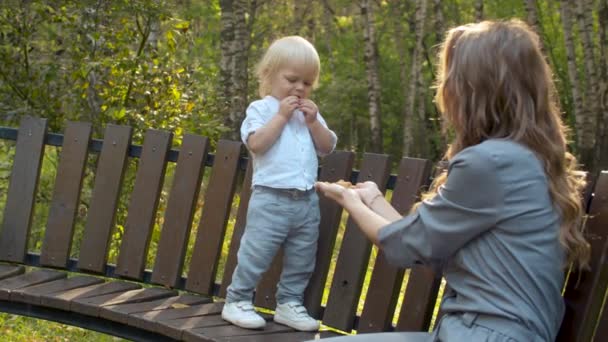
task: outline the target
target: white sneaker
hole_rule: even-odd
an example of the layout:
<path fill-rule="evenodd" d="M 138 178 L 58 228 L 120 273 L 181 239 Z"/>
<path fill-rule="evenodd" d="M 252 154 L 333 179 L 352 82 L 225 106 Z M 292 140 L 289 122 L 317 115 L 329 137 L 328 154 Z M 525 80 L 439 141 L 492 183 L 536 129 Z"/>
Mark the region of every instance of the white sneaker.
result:
<path fill-rule="evenodd" d="M 289 326 L 300 331 L 317 331 L 319 328 L 319 324 L 317 320 L 308 315 L 306 308 L 302 304 L 295 302 L 290 302 L 283 304 L 277 304 L 276 311 L 274 317 L 274 321 L 281 324 Z"/>
<path fill-rule="evenodd" d="M 261 329 L 265 327 L 266 323 L 262 317 L 256 313 L 254 307 L 251 302 L 245 301 L 225 303 L 221 314 L 222 319 L 240 327 L 250 329 Z"/>

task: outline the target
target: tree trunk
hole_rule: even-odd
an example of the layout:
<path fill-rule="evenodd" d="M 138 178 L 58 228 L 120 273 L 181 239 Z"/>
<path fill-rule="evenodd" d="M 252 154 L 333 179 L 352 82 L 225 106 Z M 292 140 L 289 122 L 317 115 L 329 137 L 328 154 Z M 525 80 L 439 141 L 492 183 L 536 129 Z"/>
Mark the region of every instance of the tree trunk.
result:
<path fill-rule="evenodd" d="M 597 79 L 597 75 L 595 59 L 594 45 L 592 37 L 593 33 L 592 4 L 592 0 L 576 0 L 577 16 L 583 48 L 585 79 L 586 81 L 584 102 L 585 110 L 583 133 L 582 139 L 583 145 L 580 150 L 580 159 L 586 170 L 594 170 L 593 159 L 594 161 L 594 148 L 596 137 L 596 126 L 600 112 L 598 89 L 599 83 Z"/>
<path fill-rule="evenodd" d="M 525 0 L 525 8 L 527 15 L 527 22 L 535 31 L 540 38 L 541 48 L 544 55 L 546 55 L 546 49 L 542 43 L 543 39 L 542 28 L 540 23 L 537 2 L 537 0 Z"/>
<path fill-rule="evenodd" d="M 234 28 L 234 19 L 233 0 L 220 0 L 221 14 L 220 23 L 221 27 L 220 36 L 220 47 L 221 51 L 219 77 L 219 88 L 218 99 L 219 109 L 224 119 L 224 123 L 232 132 L 228 134 L 232 137 L 235 124 L 231 120 L 232 79 L 234 63 L 233 64 L 234 54 L 234 49 L 233 47 L 235 35 Z"/>
<path fill-rule="evenodd" d="M 232 73 L 231 77 L 232 81 L 231 101 L 229 119 L 231 136 L 229 137 L 234 140 L 239 140 L 240 132 L 240 124 L 244 118 L 248 100 L 247 96 L 248 90 L 248 61 L 250 41 L 250 29 L 246 17 L 248 10 L 249 0 L 233 0 L 234 18 L 234 34 L 232 68 Z M 253 20 L 255 15 L 250 15 L 248 20 Z"/>
<path fill-rule="evenodd" d="M 484 18 L 484 13 L 483 8 L 484 10 L 484 5 L 483 0 L 476 0 L 474 5 L 475 9 L 475 20 L 478 22 L 482 21 Z"/>
<path fill-rule="evenodd" d="M 367 0 L 362 0 L 360 4 L 361 8 L 361 15 L 363 19 L 364 43 L 365 47 L 364 58 L 366 70 L 368 87 L 368 101 L 369 115 L 371 134 L 371 151 L 377 153 L 383 153 L 382 126 L 380 104 L 380 84 L 378 72 L 378 54 L 375 33 L 373 10 L 373 2 L 371 3 Z"/>
<path fill-rule="evenodd" d="M 562 0 L 560 8 L 562 23 L 566 51 L 569 83 L 569 89 L 571 90 L 572 100 L 572 113 L 575 120 L 576 143 L 578 148 L 583 148 L 584 144 L 583 138 L 584 136 L 584 129 L 585 111 L 583 105 L 583 101 L 581 96 L 579 79 L 576 62 L 576 55 L 573 35 L 572 34 L 573 24 L 571 10 L 571 0 Z"/>
<path fill-rule="evenodd" d="M 595 154 L 595 165 L 597 170 L 608 170 L 608 83 L 608 59 L 606 48 L 608 44 L 608 1 L 602 0 L 599 5 L 598 13 L 599 25 L 599 46 L 600 56 L 599 63 L 600 83 L 599 87 L 600 107 L 602 118 L 598 123 L 596 137 L 597 144 Z"/>
<path fill-rule="evenodd" d="M 417 95 L 417 84 L 418 76 L 421 71 L 421 65 L 422 42 L 424 34 L 424 27 L 426 15 L 426 10 L 427 0 L 416 0 L 415 29 L 415 44 L 412 56 L 411 70 L 409 81 L 409 91 L 407 95 L 406 109 L 403 115 L 404 119 L 403 142 L 403 156 L 412 156 L 414 140 L 414 130 L 416 127 L 416 116 L 414 113 Z"/>

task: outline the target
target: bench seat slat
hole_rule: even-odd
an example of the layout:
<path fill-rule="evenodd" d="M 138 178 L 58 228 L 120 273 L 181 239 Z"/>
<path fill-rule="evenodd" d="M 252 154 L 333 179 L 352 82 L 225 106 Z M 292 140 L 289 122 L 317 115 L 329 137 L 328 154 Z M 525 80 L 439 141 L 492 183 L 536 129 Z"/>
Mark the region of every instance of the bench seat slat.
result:
<path fill-rule="evenodd" d="M 374 264 L 374 268 L 357 332 L 364 333 L 386 331 L 391 326 L 392 318 L 403 279 L 404 269 L 388 264 L 383 252 L 379 250 Z M 401 215 L 406 215 L 415 202 L 422 187 L 428 183 L 431 164 L 427 159 L 403 158 L 400 163 L 396 184 L 390 202 Z M 408 306 L 407 311 L 412 310 L 413 306 Z"/>
<path fill-rule="evenodd" d="M 249 158 L 246 169 L 240 194 L 240 201 L 234 226 L 227 259 L 225 265 L 221 285 L 219 292 L 219 296 L 226 299 L 227 292 L 227 288 L 230 284 L 232 280 L 232 276 L 237 263 L 237 255 L 240 245 L 240 241 L 246 225 L 246 218 L 249 200 L 251 195 L 252 171 L 253 166 L 251 158 Z"/>
<path fill-rule="evenodd" d="M 372 246 L 370 242 L 353 220 L 349 217 L 340 250 L 326 308 L 323 318 L 323 323 L 340 330 L 349 331 L 353 328 L 357 306 L 370 256 Z M 390 170 L 389 156 L 369 153 L 364 155 L 361 170 L 357 182 L 374 181 L 379 187 L 381 191 L 385 190 Z"/>
<path fill-rule="evenodd" d="M 182 274 L 182 269 L 191 228 L 194 211 L 196 206 L 205 164 L 208 152 L 208 138 L 186 134 L 183 139 L 164 217 L 164 221 L 159 242 L 151 280 L 155 283 L 167 286 L 174 287 L 177 283 Z"/>
<path fill-rule="evenodd" d="M 217 267 L 228 220 L 231 210 L 231 206 L 237 180 L 238 166 L 242 143 L 234 141 L 220 140 L 218 146 L 206 191 L 204 204 L 190 263 L 190 269 L 186 283 L 186 289 L 190 291 L 208 295 L 212 294 Z"/>
<path fill-rule="evenodd" d="M 103 318 L 118 322 L 127 323 L 129 319 L 128 315 L 139 313 L 145 313 L 153 311 L 171 308 L 187 307 L 199 304 L 210 303 L 213 299 L 207 297 L 185 294 L 176 296 L 148 301 L 140 303 L 134 303 L 111 305 L 101 307 L 100 314 L 99 316 Z"/>
<path fill-rule="evenodd" d="M 41 295 L 40 300 L 40 305 L 58 309 L 66 310 L 66 311 L 70 310 L 70 305 L 73 300 L 81 298 L 88 298 L 98 296 L 102 296 L 108 294 L 127 291 L 141 288 L 141 285 L 128 282 L 113 281 L 89 286 L 49 294 Z"/>
<path fill-rule="evenodd" d="M 70 253 L 75 223 L 88 153 L 88 148 L 92 130 L 92 124 L 81 122 L 68 122 L 65 132 L 53 192 L 40 258 L 41 265 L 63 268 L 67 266 Z"/>
<path fill-rule="evenodd" d="M 183 339 L 190 342 L 211 341 L 216 341 L 222 338 L 244 336 L 248 337 L 253 336 L 260 335 L 264 336 L 274 334 L 272 333 L 295 331 L 291 328 L 283 325 L 269 322 L 263 330 L 254 330 L 241 328 L 233 325 L 214 326 L 212 327 L 197 328 L 185 331 L 183 335 Z"/>
<path fill-rule="evenodd" d="M 16 151 L 13 162 L 1 229 L 0 242 L 0 260 L 23 263 L 25 261 L 36 196 L 36 192 L 41 169 L 44 147 L 44 140 L 47 129 L 47 120 L 25 116 L 21 119 L 16 146 Z"/>
<path fill-rule="evenodd" d="M 124 277 L 141 280 L 146 264 L 147 253 L 151 238 L 167 164 L 167 155 L 171 145 L 172 133 L 165 131 L 148 129 L 145 134 L 144 143 L 139 161 L 134 187 L 130 199 L 125 226 L 125 232 L 122 238 L 115 274 Z"/>
<path fill-rule="evenodd" d="M 170 308 L 166 309 L 134 314 L 129 317 L 128 324 L 135 327 L 141 328 L 146 330 L 155 331 L 158 323 L 159 322 L 183 318 L 211 315 L 216 315 L 220 313 L 223 307 L 223 303 L 218 302 L 216 303 L 202 304 L 196 305 L 186 308 Z"/>
<path fill-rule="evenodd" d="M 13 277 L 4 279 L 0 281 L 0 300 L 8 300 L 12 291 L 13 291 L 31 286 L 48 282 L 67 277 L 66 272 L 61 272 L 53 270 L 44 269 L 40 269 Z"/>
<path fill-rule="evenodd" d="M 70 306 L 70 310 L 91 316 L 98 317 L 101 307 L 120 304 L 138 303 L 162 298 L 171 297 L 177 295 L 177 291 L 169 290 L 162 288 L 144 288 L 142 289 L 131 290 L 123 292 L 118 292 L 101 296 L 85 298 L 81 298 L 73 300 Z"/>
<path fill-rule="evenodd" d="M 320 338 L 325 338 L 343 336 L 337 333 L 329 331 L 323 331 L 319 332 L 301 332 L 281 333 L 277 333 L 262 335 L 256 335 L 242 336 L 223 338 L 216 338 L 215 341 L 221 342 L 225 341 L 236 342 L 296 342 L 314 340 Z M 378 342 L 382 342 L 380 339 Z"/>
<path fill-rule="evenodd" d="M 236 342 L 297 342 L 313 340 L 319 338 L 325 338 L 341 336 L 339 334 L 327 331 L 324 331 L 319 333 L 307 332 L 278 333 L 269 334 L 265 335 L 241 336 L 224 338 L 216 338 L 215 341 L 221 342 L 225 341 Z"/>
<path fill-rule="evenodd" d="M 127 163 L 127 154 L 131 141 L 131 127 L 110 124 L 106 127 L 102 150 L 98 160 L 98 164 L 95 174 L 94 187 L 81 244 L 78 265 L 79 269 L 97 273 L 103 273 L 107 262 L 107 254 L 116 213 L 124 175 Z"/>
<path fill-rule="evenodd" d="M 73 277 L 61 279 L 13 291 L 11 293 L 10 299 L 16 301 L 26 303 L 39 305 L 41 302 L 41 296 L 88 286 L 103 283 L 104 279 L 88 276 L 75 276 Z"/>
<path fill-rule="evenodd" d="M 198 328 L 220 326 L 224 326 L 230 324 L 230 323 L 222 319 L 220 314 L 213 315 L 190 317 L 158 322 L 155 331 L 161 333 L 166 336 L 168 336 L 177 340 L 182 340 L 184 331 Z"/>
<path fill-rule="evenodd" d="M 25 267 L 24 267 L 20 265 L 10 265 L 0 264 L 0 280 L 7 278 L 8 278 L 22 274 L 25 272 Z"/>

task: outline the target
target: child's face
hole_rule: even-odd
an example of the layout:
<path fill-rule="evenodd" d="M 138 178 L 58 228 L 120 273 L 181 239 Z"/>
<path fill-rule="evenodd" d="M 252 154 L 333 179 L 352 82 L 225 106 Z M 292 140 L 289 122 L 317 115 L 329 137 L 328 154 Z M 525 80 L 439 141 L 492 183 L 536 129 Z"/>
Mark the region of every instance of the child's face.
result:
<path fill-rule="evenodd" d="M 314 82 L 314 74 L 312 73 L 306 68 L 293 65 L 286 65 L 277 71 L 272 78 L 271 87 L 271 95 L 279 100 L 281 100 L 289 96 L 296 96 L 303 99 L 309 97 L 312 90 L 312 86 Z"/>

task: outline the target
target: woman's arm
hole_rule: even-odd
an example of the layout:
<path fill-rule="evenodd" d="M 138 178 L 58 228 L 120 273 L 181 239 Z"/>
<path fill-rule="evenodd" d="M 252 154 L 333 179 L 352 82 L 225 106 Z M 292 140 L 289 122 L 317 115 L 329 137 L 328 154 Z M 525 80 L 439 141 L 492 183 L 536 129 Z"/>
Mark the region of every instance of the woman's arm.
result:
<path fill-rule="evenodd" d="M 374 244 L 378 244 L 378 233 L 380 229 L 388 224 L 401 218 L 401 217 L 384 198 L 380 192 L 372 198 L 373 189 L 363 189 L 366 191 L 358 191 L 358 189 L 349 189 L 337 184 L 321 182 L 316 182 L 316 189 L 327 197 L 335 201 L 347 210 L 352 218 L 363 232 Z M 370 207 L 365 203 L 363 198 L 370 198 Z"/>

